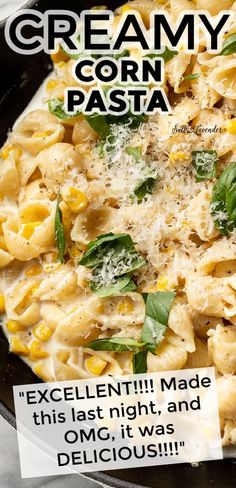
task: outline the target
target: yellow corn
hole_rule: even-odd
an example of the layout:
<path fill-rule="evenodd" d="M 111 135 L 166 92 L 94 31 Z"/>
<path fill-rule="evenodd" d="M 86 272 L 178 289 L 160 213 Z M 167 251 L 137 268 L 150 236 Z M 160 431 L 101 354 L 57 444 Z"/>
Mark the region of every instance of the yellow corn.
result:
<path fill-rule="evenodd" d="M 45 374 L 43 373 L 42 364 L 43 363 L 39 362 L 35 365 L 34 369 L 34 373 L 39 377 L 42 379 L 46 380 Z"/>
<path fill-rule="evenodd" d="M 38 275 L 42 272 L 42 268 L 40 264 L 34 264 L 32 265 L 26 269 L 24 274 L 28 277 L 32 277 Z"/>
<path fill-rule="evenodd" d="M 226 126 L 226 131 L 231 134 L 234 135 L 236 135 L 236 118 L 232 118 L 234 119 L 229 120 Z"/>
<path fill-rule="evenodd" d="M 20 235 L 26 239 L 30 239 L 34 232 L 36 227 L 40 225 L 43 222 L 31 222 L 33 223 L 22 224 L 20 232 Z"/>
<path fill-rule="evenodd" d="M 157 282 L 156 289 L 158 291 L 164 291 L 168 289 L 168 281 L 167 277 L 164 276 L 160 276 Z"/>
<path fill-rule="evenodd" d="M 52 90 L 57 87 L 61 85 L 62 85 L 62 81 L 61 80 L 51 79 L 47 82 L 46 88 L 48 91 Z M 63 62 L 59 62 L 61 63 L 58 63 L 59 68 L 61 64 L 65 65 L 65 63 Z"/>
<path fill-rule="evenodd" d="M 22 151 L 21 149 L 16 147 L 12 145 L 6 145 L 2 150 L 1 155 L 2 159 L 6 160 L 7 159 L 9 158 L 11 152 L 15 153 L 14 154 L 15 159 L 17 160 L 21 157 L 22 153 Z"/>
<path fill-rule="evenodd" d="M 62 197 L 68 206 L 72 211 L 77 213 L 81 212 L 87 208 L 88 204 L 88 200 L 86 195 L 75 187 L 69 187 L 63 190 L 62 191 Z"/>
<path fill-rule="evenodd" d="M 175 152 L 170 152 L 169 157 L 169 159 L 171 162 L 175 162 L 179 160 L 188 160 L 189 158 L 189 153 L 186 153 L 182 151 L 173 151 Z"/>
<path fill-rule="evenodd" d="M 96 356 L 90 356 L 85 362 L 86 367 L 90 373 L 94 374 L 92 375 L 97 375 L 97 376 L 101 374 L 105 368 L 107 364 L 107 362 Z"/>
<path fill-rule="evenodd" d="M 30 358 L 32 361 L 36 361 L 39 359 L 43 359 L 48 357 L 48 352 L 42 349 L 42 346 L 40 342 L 36 340 L 32 342 L 30 346 Z"/>
<path fill-rule="evenodd" d="M 13 320 L 8 320 L 7 325 L 6 323 L 7 327 L 7 328 L 9 332 L 14 333 L 21 331 L 24 329 L 22 325 L 19 323 Z"/>
<path fill-rule="evenodd" d="M 45 131 L 39 132 L 41 131 L 35 131 L 33 135 L 32 136 L 33 139 L 35 139 L 47 137 L 51 135 L 51 131 Z"/>
<path fill-rule="evenodd" d="M 133 311 L 133 305 L 132 301 L 128 300 L 123 300 L 125 301 L 120 302 L 117 307 L 117 311 L 120 313 L 128 313 L 132 311 Z"/>
<path fill-rule="evenodd" d="M 45 342 L 49 340 L 53 332 L 51 328 L 44 322 L 42 320 L 33 330 L 33 332 L 36 338 L 43 342 Z"/>
<path fill-rule="evenodd" d="M 3 294 L 0 294 L 0 314 L 3 314 L 5 311 L 5 299 Z"/>
<path fill-rule="evenodd" d="M 29 353 L 29 348 L 25 345 L 23 341 L 17 337 L 13 337 L 11 341 L 10 350 L 10 352 L 12 352 L 21 356 L 27 356 Z"/>

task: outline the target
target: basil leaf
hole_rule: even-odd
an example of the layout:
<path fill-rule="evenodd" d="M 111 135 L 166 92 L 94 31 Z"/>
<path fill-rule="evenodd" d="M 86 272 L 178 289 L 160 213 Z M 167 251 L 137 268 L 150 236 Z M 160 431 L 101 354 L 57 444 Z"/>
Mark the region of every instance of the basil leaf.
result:
<path fill-rule="evenodd" d="M 142 158 L 142 147 L 140 146 L 136 146 L 138 147 L 127 147 L 125 151 L 126 153 L 134 158 L 136 162 L 139 162 Z"/>
<path fill-rule="evenodd" d="M 59 206 L 60 200 L 60 193 L 59 191 L 57 199 L 57 203 L 55 217 L 54 231 L 55 235 L 55 239 L 57 244 L 58 252 L 58 259 L 62 265 L 64 262 L 65 240 L 64 227 L 63 228 L 62 218 L 62 214 L 61 210 Z"/>
<path fill-rule="evenodd" d="M 175 292 L 157 292 L 148 294 L 146 301 L 146 312 L 145 319 L 142 331 L 141 340 L 145 342 L 147 348 L 150 352 L 154 353 L 158 345 L 163 339 L 168 325 L 168 321 L 170 310 L 172 306 L 175 296 Z"/>
<path fill-rule="evenodd" d="M 231 54 L 236 53 L 236 33 L 233 33 L 233 34 L 226 38 L 226 39 L 223 44 L 222 49 L 220 53 L 220 55 L 222 55 L 226 56 Z"/>
<path fill-rule="evenodd" d="M 64 109 L 64 102 L 60 100 L 55 98 L 56 99 L 50 99 L 48 102 L 48 108 L 50 113 L 51 113 L 58 118 L 62 120 L 68 120 L 78 116 L 81 115 L 81 112 L 76 112 L 72 115 L 67 114 Z"/>
<path fill-rule="evenodd" d="M 195 178 L 197 182 L 202 181 L 210 179 L 216 176 L 216 164 L 218 161 L 217 152 L 213 150 L 201 150 L 199 151 L 193 151 L 192 154 L 192 163 L 195 171 L 194 172 Z"/>
<path fill-rule="evenodd" d="M 91 290 L 102 297 L 109 296 L 120 291 L 133 291 L 136 287 L 135 283 L 130 279 L 133 272 L 146 264 L 144 259 L 136 250 L 133 242 L 131 238 L 128 234 L 115 234 L 111 233 L 99 236 L 95 240 L 90 242 L 87 250 L 78 264 L 92 268 L 92 273 L 90 285 Z"/>
<path fill-rule="evenodd" d="M 121 291 L 128 286 L 130 282 L 130 278 L 128 275 L 124 275 L 114 280 L 114 283 L 103 285 L 99 282 L 90 281 L 89 285 L 90 289 L 100 297 L 100 298 L 104 298 L 112 295 Z"/>
<path fill-rule="evenodd" d="M 156 180 L 156 178 L 150 177 L 147 178 L 147 179 L 143 181 L 138 184 L 134 191 L 134 194 L 136 195 L 139 205 L 147 195 L 152 193 Z"/>
<path fill-rule="evenodd" d="M 174 56 L 178 55 L 178 51 L 172 50 L 170 50 L 166 45 L 164 52 L 159 54 L 151 53 L 146 55 L 145 57 L 154 58 L 162 58 L 164 61 L 166 63 L 171 60 Z"/>
<path fill-rule="evenodd" d="M 182 77 L 182 81 L 193 80 L 195 80 L 199 78 L 200 77 L 200 73 L 191 73 L 189 74 L 184 77 Z"/>
<path fill-rule="evenodd" d="M 114 337 L 112 338 L 105 338 L 96 340 L 85 345 L 87 346 L 84 347 L 89 348 L 95 350 L 103 350 L 119 352 L 125 351 L 129 351 L 138 352 L 145 345 L 144 343 L 140 343 L 133 339 L 126 338 L 120 337 Z"/>
<path fill-rule="evenodd" d="M 121 292 L 124 293 L 132 292 L 136 290 L 137 288 L 137 286 L 133 280 L 131 279 L 127 285 L 123 288 L 122 288 Z"/>
<path fill-rule="evenodd" d="M 107 252 L 109 250 L 113 247 L 119 246 L 119 248 L 124 248 L 127 252 L 131 252 L 137 255 L 138 254 L 134 248 L 134 244 L 129 234 L 117 234 L 109 233 L 107 234 L 103 234 L 97 237 L 94 241 L 90 241 L 88 245 L 88 250 L 84 254 L 79 263 L 79 264 L 87 267 L 92 268 L 103 261 L 103 257 Z"/>
<path fill-rule="evenodd" d="M 90 115 L 86 115 L 85 117 L 87 121 L 94 131 L 98 133 L 101 138 L 104 139 L 110 134 L 110 126 L 107 122 L 106 120 L 106 116 L 103 115 L 98 113 L 94 113 Z"/>
<path fill-rule="evenodd" d="M 90 115 L 85 115 L 86 119 L 89 124 L 99 135 L 103 140 L 110 135 L 111 125 L 120 124 L 124 125 L 129 124 L 130 129 L 135 129 L 139 127 L 139 125 L 147 120 L 147 116 L 142 114 L 138 115 L 139 114 L 132 114 L 130 111 L 123 115 L 113 115 L 109 114 L 107 115 L 103 115 L 98 113 L 94 113 Z M 109 142 L 112 144 L 112 141 Z"/>
<path fill-rule="evenodd" d="M 136 352 L 138 353 L 133 354 L 132 362 L 133 366 L 133 374 L 137 374 L 146 373 L 147 371 L 147 351 L 143 350 L 145 351 Z"/>
<path fill-rule="evenodd" d="M 236 226 L 236 162 L 232 162 L 229 166 L 225 168 L 218 181 L 214 184 L 212 195 L 210 207 L 211 213 L 214 223 L 215 227 L 224 235 L 228 235 Z"/>

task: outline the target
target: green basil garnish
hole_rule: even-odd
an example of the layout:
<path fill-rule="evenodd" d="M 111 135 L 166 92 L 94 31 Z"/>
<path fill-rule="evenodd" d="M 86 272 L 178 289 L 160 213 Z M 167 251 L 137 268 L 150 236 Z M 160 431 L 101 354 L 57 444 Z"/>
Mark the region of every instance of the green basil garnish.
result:
<path fill-rule="evenodd" d="M 129 338 L 117 337 L 113 337 L 111 338 L 105 338 L 96 340 L 85 345 L 87 346 L 84 347 L 89 348 L 95 350 L 102 350 L 119 352 L 128 351 L 138 352 L 142 349 L 145 344 L 143 343 L 137 342 L 136 340 Z"/>
<path fill-rule="evenodd" d="M 213 188 L 212 196 L 210 205 L 211 213 L 215 226 L 222 234 L 227 236 L 236 226 L 236 162 L 232 162 L 223 172 L 218 180 L 215 184 Z"/>
<path fill-rule="evenodd" d="M 48 106 L 50 113 L 57 117 L 59 119 L 64 120 L 68 120 L 74 117 L 79 117 L 77 116 L 81 115 L 81 112 L 77 112 L 72 115 L 67 114 L 64 109 L 64 102 L 61 100 L 54 98 L 56 99 L 50 99 L 48 102 Z"/>
<path fill-rule="evenodd" d="M 152 193 L 154 186 L 158 177 L 156 174 L 155 177 L 148 177 L 144 180 L 140 182 L 137 186 L 134 191 L 134 193 L 136 196 L 139 204 L 141 203 L 146 196 Z"/>
<path fill-rule="evenodd" d="M 213 150 L 200 150 L 198 151 L 193 151 L 192 154 L 192 163 L 194 168 L 194 172 L 195 178 L 198 182 L 210 179 L 216 176 L 216 165 L 218 161 L 218 159 L 217 152 Z"/>
<path fill-rule="evenodd" d="M 110 133 L 110 125 L 108 124 L 106 120 L 106 116 L 98 113 L 94 113 L 90 115 L 86 115 L 85 117 L 87 121 L 94 131 L 97 132 L 102 139 L 105 139 Z"/>
<path fill-rule="evenodd" d="M 199 78 L 200 77 L 200 73 L 191 73 L 187 75 L 182 78 L 182 82 L 184 81 L 191 80 L 189 81 L 194 80 L 195 80 Z"/>
<path fill-rule="evenodd" d="M 164 61 L 166 63 L 171 60 L 174 56 L 178 55 L 178 51 L 172 50 L 170 50 L 166 45 L 164 52 L 159 54 L 152 53 L 145 55 L 145 57 L 154 58 L 162 58 Z"/>
<path fill-rule="evenodd" d="M 133 242 L 131 238 L 128 234 L 116 234 L 110 233 L 98 236 L 96 240 L 90 242 L 87 250 L 84 254 L 79 264 L 88 267 L 92 270 L 92 278 L 89 285 L 92 291 L 101 297 L 106 297 L 118 292 L 134 291 L 137 287 L 131 278 L 133 272 L 146 264 L 145 260 L 136 250 Z"/>
<path fill-rule="evenodd" d="M 220 55 L 222 55 L 226 56 L 231 54 L 236 53 L 236 33 L 233 33 L 233 34 L 226 38 L 226 39 L 223 44 L 222 49 L 220 53 Z"/>
<path fill-rule="evenodd" d="M 127 147 L 125 151 L 126 153 L 134 158 L 136 162 L 139 162 L 141 160 L 142 156 L 142 147 L 140 146 L 136 146 L 138 147 Z"/>
<path fill-rule="evenodd" d="M 55 239 L 57 244 L 58 252 L 58 259 L 61 264 L 64 263 L 65 240 L 64 228 L 62 220 L 62 213 L 59 205 L 60 201 L 60 193 L 59 191 L 57 199 L 57 203 L 55 217 L 54 231 L 55 235 Z"/>
<path fill-rule="evenodd" d="M 133 354 L 132 362 L 133 366 L 133 373 L 136 374 L 146 373 L 147 371 L 147 350 L 143 350 Z"/>
<path fill-rule="evenodd" d="M 94 113 L 91 115 L 85 115 L 86 119 L 89 124 L 99 135 L 103 139 L 109 136 L 111 129 L 111 125 L 120 124 L 124 125 L 129 124 L 129 129 L 135 129 L 139 127 L 139 125 L 147 120 L 147 116 L 142 114 L 138 115 L 132 114 L 130 111 L 123 115 L 113 115 L 109 114 L 107 115 L 103 115 L 98 113 Z M 112 141 L 111 142 L 112 145 Z"/>
<path fill-rule="evenodd" d="M 146 298 L 146 305 L 145 318 L 141 336 L 141 340 L 146 343 L 146 347 L 150 352 L 155 353 L 156 348 L 163 339 L 168 326 L 169 315 L 175 296 L 175 292 L 157 292 L 148 294 Z"/>

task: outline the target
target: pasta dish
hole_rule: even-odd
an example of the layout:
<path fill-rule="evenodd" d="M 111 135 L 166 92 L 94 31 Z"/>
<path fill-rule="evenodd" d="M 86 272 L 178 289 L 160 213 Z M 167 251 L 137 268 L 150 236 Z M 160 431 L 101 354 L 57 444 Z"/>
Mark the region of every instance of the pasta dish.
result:
<path fill-rule="evenodd" d="M 9 341 L 10 352 L 19 355 L 39 377 L 46 381 L 88 378 L 103 375 L 118 375 L 214 366 L 216 370 L 223 445 L 236 444 L 236 125 L 236 3 L 231 0 L 214 1 L 162 0 L 133 0 L 116 11 L 112 28 L 115 29 L 123 13 L 132 8 L 140 13 L 147 29 L 151 10 L 158 8 L 167 9 L 174 20 L 185 9 L 206 9 L 214 17 L 223 9 L 235 11 L 219 54 L 210 54 L 206 49 L 205 38 L 200 36 L 197 54 L 193 55 L 167 46 L 162 54 L 165 65 L 164 89 L 172 109 L 171 115 L 154 114 L 149 116 L 129 114 L 118 116 L 67 114 L 63 106 L 64 88 L 79 86 L 72 73 L 77 55 L 70 56 L 62 47 L 53 55 L 54 69 L 34 101 L 15 125 L 1 151 L 0 196 L 0 251 L 1 283 L 0 306 L 3 330 Z M 137 59 L 141 56 L 139 49 L 129 48 L 125 55 Z"/>

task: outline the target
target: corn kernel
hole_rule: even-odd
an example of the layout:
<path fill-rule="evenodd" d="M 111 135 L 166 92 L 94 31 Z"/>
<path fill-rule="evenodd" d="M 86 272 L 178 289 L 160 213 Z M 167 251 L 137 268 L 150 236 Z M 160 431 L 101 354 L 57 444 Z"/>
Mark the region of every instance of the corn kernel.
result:
<path fill-rule="evenodd" d="M 174 152 L 170 152 L 169 156 L 169 160 L 174 163 L 179 160 L 188 160 L 189 158 L 189 153 L 186 153 L 182 151 L 176 151 Z"/>
<path fill-rule="evenodd" d="M 34 368 L 34 373 L 39 377 L 43 379 L 44 379 L 44 375 L 42 371 L 42 363 L 40 362 L 36 364 Z"/>
<path fill-rule="evenodd" d="M 234 135 L 236 135 L 236 118 L 232 118 L 234 119 L 229 120 L 226 126 L 226 131 L 231 134 Z"/>
<path fill-rule="evenodd" d="M 61 85 L 62 81 L 61 83 L 61 80 L 51 79 L 49 80 L 48 81 L 46 87 L 46 89 L 50 91 L 51 90 Z"/>
<path fill-rule="evenodd" d="M 22 151 L 21 149 L 16 147 L 12 145 L 6 145 L 3 149 L 1 153 L 1 158 L 5 160 L 9 158 L 11 152 L 15 153 L 13 154 L 16 160 L 17 160 L 21 157 L 22 153 Z"/>
<path fill-rule="evenodd" d="M 86 367 L 88 370 L 88 371 L 94 375 L 100 375 L 103 371 L 105 368 L 107 364 L 107 361 L 102 360 L 100 357 L 94 356 L 90 356 L 85 362 Z"/>
<path fill-rule="evenodd" d="M 13 320 L 8 320 L 7 325 L 6 323 L 7 327 L 7 328 L 9 332 L 14 333 L 24 330 L 24 327 L 19 323 Z"/>
<path fill-rule="evenodd" d="M 117 307 L 117 311 L 120 313 L 127 313 L 133 311 L 133 304 L 130 300 L 126 300 L 124 301 L 119 303 Z"/>
<path fill-rule="evenodd" d="M 72 187 L 69 187 L 69 188 L 62 190 L 62 197 L 68 206 L 72 211 L 77 213 L 81 212 L 87 208 L 88 204 L 88 200 L 86 195 L 82 192 L 76 188 Z"/>
<path fill-rule="evenodd" d="M 53 381 L 52 377 L 49 372 L 47 367 L 45 367 L 45 363 L 44 365 L 42 361 L 40 361 L 36 363 L 33 369 L 34 373 L 39 377 L 46 382 L 49 381 Z"/>
<path fill-rule="evenodd" d="M 164 291 L 168 289 L 168 281 L 167 277 L 164 276 L 160 276 L 157 282 L 156 289 L 156 291 Z"/>
<path fill-rule="evenodd" d="M 32 277 L 38 275 L 42 272 L 42 268 L 40 264 L 35 264 L 31 266 L 26 269 L 24 273 L 26 277 Z"/>
<path fill-rule="evenodd" d="M 43 350 L 40 342 L 36 340 L 32 342 L 30 346 L 30 358 L 32 361 L 36 361 L 39 359 L 43 359 L 48 357 L 49 355 L 47 351 Z"/>
<path fill-rule="evenodd" d="M 30 239 L 34 232 L 36 227 L 40 225 L 41 225 L 42 222 L 34 222 L 32 223 L 22 224 L 20 232 L 20 235 L 26 239 Z"/>
<path fill-rule="evenodd" d="M 33 329 L 33 332 L 36 338 L 43 342 L 45 342 L 49 340 L 53 332 L 53 331 L 46 323 L 42 321 Z"/>
<path fill-rule="evenodd" d="M 33 139 L 35 139 L 47 137 L 51 135 L 53 133 L 50 131 L 45 131 L 41 132 L 39 131 L 35 131 L 33 135 L 32 136 Z"/>
<path fill-rule="evenodd" d="M 0 314 L 3 314 L 5 311 L 5 299 L 3 294 L 0 294 Z"/>
<path fill-rule="evenodd" d="M 25 345 L 23 341 L 17 337 L 13 337 L 11 341 L 10 350 L 10 352 L 17 354 L 21 356 L 27 356 L 29 353 L 29 348 Z"/>

